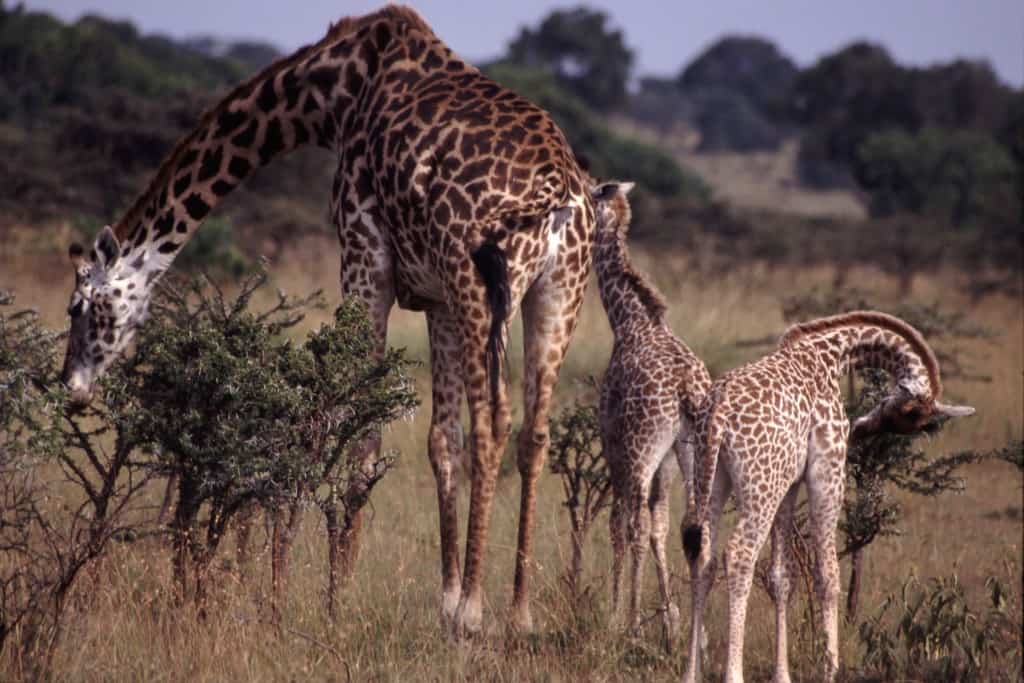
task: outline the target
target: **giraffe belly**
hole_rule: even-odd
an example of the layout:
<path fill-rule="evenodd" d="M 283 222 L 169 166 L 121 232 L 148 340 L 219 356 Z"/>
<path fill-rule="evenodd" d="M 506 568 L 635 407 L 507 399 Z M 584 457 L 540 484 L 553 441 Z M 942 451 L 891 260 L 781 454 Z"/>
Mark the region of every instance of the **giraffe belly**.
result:
<path fill-rule="evenodd" d="M 441 281 L 434 270 L 425 261 L 427 256 L 423 254 L 422 258 L 400 259 L 395 267 L 395 292 L 397 302 L 400 308 L 407 310 L 424 311 L 446 302 Z"/>

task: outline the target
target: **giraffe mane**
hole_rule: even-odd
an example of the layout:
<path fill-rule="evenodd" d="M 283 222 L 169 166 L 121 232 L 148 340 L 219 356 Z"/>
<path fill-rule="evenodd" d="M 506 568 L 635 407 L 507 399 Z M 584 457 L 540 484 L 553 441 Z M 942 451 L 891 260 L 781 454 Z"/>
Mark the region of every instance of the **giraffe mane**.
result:
<path fill-rule="evenodd" d="M 635 292 L 638 298 L 653 320 L 659 321 L 663 319 L 668 308 L 664 297 L 660 291 L 649 281 L 648 277 L 634 267 L 626 245 L 626 240 L 632 216 L 631 206 L 625 194 L 618 191 L 611 199 L 606 200 L 616 219 L 616 224 L 612 238 L 618 242 L 622 270 L 620 276 L 628 288 Z"/>
<path fill-rule="evenodd" d="M 116 226 L 114 232 L 118 240 L 124 240 L 143 216 L 148 203 L 156 192 L 170 180 L 187 149 L 208 126 L 236 100 L 247 96 L 257 84 L 275 74 L 300 62 L 319 49 L 383 17 L 387 17 L 395 21 L 412 24 L 418 29 L 434 35 L 432 30 L 416 11 L 409 7 L 390 4 L 375 12 L 357 17 L 345 17 L 331 25 L 322 40 L 299 48 L 294 52 L 278 59 L 235 86 L 225 95 L 201 114 L 191 130 L 182 137 L 161 163 L 145 190 L 138 195 Z"/>
<path fill-rule="evenodd" d="M 789 327 L 780 338 L 778 347 L 783 348 L 793 345 L 808 335 L 827 331 L 842 327 L 857 326 L 875 326 L 895 333 L 904 339 L 920 358 L 925 366 L 933 393 L 932 398 L 937 400 L 942 393 L 939 364 L 934 352 L 917 329 L 899 318 L 882 312 L 860 310 L 795 324 Z"/>

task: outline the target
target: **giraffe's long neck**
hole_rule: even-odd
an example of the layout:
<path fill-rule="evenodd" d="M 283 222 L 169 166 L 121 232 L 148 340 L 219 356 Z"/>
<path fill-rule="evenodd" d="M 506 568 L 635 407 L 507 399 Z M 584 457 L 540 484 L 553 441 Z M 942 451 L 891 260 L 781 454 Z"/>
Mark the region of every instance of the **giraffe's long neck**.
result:
<path fill-rule="evenodd" d="M 376 25 L 364 19 L 356 26 L 335 26 L 323 40 L 273 64 L 238 87 L 202 116 L 196 128 L 178 144 L 151 182 L 114 229 L 120 243 L 122 261 L 145 273 L 147 286 L 163 272 L 213 208 L 259 167 L 302 145 L 313 143 L 329 148 L 343 143 L 345 125 L 364 103 L 373 81 L 380 73 L 379 53 L 392 34 L 380 28 L 388 23 L 383 15 Z"/>
<path fill-rule="evenodd" d="M 624 233 L 606 230 L 600 232 L 595 244 L 594 263 L 597 275 L 601 299 L 614 335 L 619 338 L 628 333 L 637 321 L 660 322 L 663 318 L 667 307 L 660 293 L 633 265 L 629 256 Z"/>
<path fill-rule="evenodd" d="M 841 325 L 806 333 L 797 342 L 802 348 L 815 351 L 819 357 L 824 359 L 828 373 L 838 379 L 850 369 L 871 368 L 885 371 L 897 381 L 912 390 L 915 394 L 937 398 L 942 389 L 936 373 L 929 370 L 935 367 L 929 360 L 930 350 L 924 349 L 913 339 L 901 332 L 882 325 L 861 322 Z"/>

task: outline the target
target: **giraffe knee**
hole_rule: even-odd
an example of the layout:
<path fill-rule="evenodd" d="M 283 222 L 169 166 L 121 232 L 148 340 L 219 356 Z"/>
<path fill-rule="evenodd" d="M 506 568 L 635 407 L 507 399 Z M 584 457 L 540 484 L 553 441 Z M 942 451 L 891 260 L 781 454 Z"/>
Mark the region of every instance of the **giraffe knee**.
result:
<path fill-rule="evenodd" d="M 545 453 L 549 443 L 548 431 L 537 429 L 530 430 L 524 429 L 519 433 L 517 445 L 517 464 L 520 474 L 524 476 L 537 476 L 542 465 L 541 455 Z"/>
<path fill-rule="evenodd" d="M 771 569 L 768 576 L 768 586 L 770 597 L 777 602 L 786 602 L 790 594 L 792 586 L 791 578 L 786 568 L 776 563 Z"/>
<path fill-rule="evenodd" d="M 436 424 L 430 427 L 428 439 L 428 455 L 435 478 L 449 488 L 461 477 L 469 477 L 471 466 L 460 444 L 454 442 L 454 434 L 442 425 Z"/>
<path fill-rule="evenodd" d="M 833 571 L 826 567 L 819 567 L 814 576 L 815 582 L 815 587 L 820 599 L 824 602 L 832 602 L 837 600 L 839 592 L 839 580 L 838 571 Z"/>

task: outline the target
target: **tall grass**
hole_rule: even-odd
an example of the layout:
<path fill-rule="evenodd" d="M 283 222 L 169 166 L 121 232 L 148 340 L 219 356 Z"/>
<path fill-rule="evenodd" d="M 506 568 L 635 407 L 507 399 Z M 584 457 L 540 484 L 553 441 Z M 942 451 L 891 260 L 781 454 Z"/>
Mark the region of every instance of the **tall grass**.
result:
<path fill-rule="evenodd" d="M 610 554 L 604 519 L 599 520 L 585 557 L 583 577 L 594 589 L 582 604 L 572 604 L 559 580 L 570 557 L 569 527 L 556 477 L 542 477 L 537 510 L 535 636 L 523 637 L 507 633 L 518 510 L 518 476 L 499 479 L 486 565 L 485 633 L 465 644 L 448 640 L 440 626 L 439 548 L 434 480 L 425 455 L 429 404 L 429 365 L 416 373 L 424 405 L 414 420 L 397 423 L 385 433 L 385 445 L 402 451 L 398 467 L 374 491 L 355 579 L 343 594 L 339 620 L 331 622 L 324 607 L 326 556 L 321 516 L 309 514 L 296 542 L 290 600 L 278 624 L 271 619 L 269 566 L 265 553 L 244 578 L 227 558 L 219 567 L 213 604 L 205 619 L 172 603 L 169 551 L 158 537 L 124 544 L 88 574 L 75 593 L 65 638 L 53 661 L 52 679 L 65 681 L 382 680 L 676 680 L 682 671 L 684 647 L 667 657 L 659 646 L 654 579 L 648 575 L 644 605 L 650 620 L 636 639 L 607 630 Z M 967 492 L 935 502 L 906 496 L 901 536 L 879 540 L 865 559 L 862 604 L 869 613 L 911 573 L 921 577 L 958 574 L 968 597 L 984 598 L 984 578 L 995 572 L 1021 587 L 1021 476 L 1007 464 L 989 463 L 967 468 Z M 765 351 L 765 347 L 736 343 L 772 337 L 784 328 L 779 300 L 808 287 L 830 283 L 830 269 L 773 270 L 753 264 L 727 272 L 705 272 L 695 255 L 638 252 L 635 258 L 669 297 L 672 326 L 717 374 Z M 993 296 L 974 305 L 957 293 L 958 273 L 947 272 L 918 278 L 913 298 L 970 310 L 973 321 L 998 331 L 999 338 L 968 342 L 977 370 L 994 378 L 988 385 L 949 380 L 948 394 L 976 406 L 979 414 L 952 427 L 926 445 L 934 453 L 999 446 L 1022 435 L 1024 404 L 1024 327 L 1019 300 Z M 587 299 L 558 390 L 558 404 L 564 405 L 576 391 L 575 379 L 604 372 L 612 337 L 594 291 Z M 36 267 L 0 253 L 0 286 L 15 287 L 22 303 L 38 306 L 51 325 L 61 325 L 72 273 Z M 271 269 L 276 284 L 297 295 L 322 286 L 337 301 L 337 255 L 331 243 L 309 241 L 288 249 Z M 768 597 L 755 590 L 748 616 L 747 665 L 751 680 L 770 677 L 774 621 Z M 798 680 L 813 680 L 816 673 L 812 629 L 803 622 L 805 595 L 799 594 L 791 606 L 791 658 Z M 421 315 L 396 311 L 391 318 L 390 342 L 428 363 L 425 328 Z M 709 620 L 711 675 L 722 672 L 725 594 L 720 585 L 712 593 Z M 875 293 L 878 301 L 894 300 L 897 282 L 866 268 L 852 272 L 848 281 Z M 678 535 L 670 534 L 670 556 L 684 619 L 688 609 L 688 590 Z M 854 626 L 842 632 L 842 660 L 851 678 L 863 656 Z M 510 365 L 516 393 L 522 366 L 518 325 L 513 328 Z M 16 679 L 19 665 L 10 652 L 0 653 L 0 680 Z M 683 510 L 678 490 L 672 499 L 674 526 Z M 468 497 L 463 494 L 460 509 L 463 530 Z M 64 256 L 54 249 L 46 258 L 58 263 Z"/>

